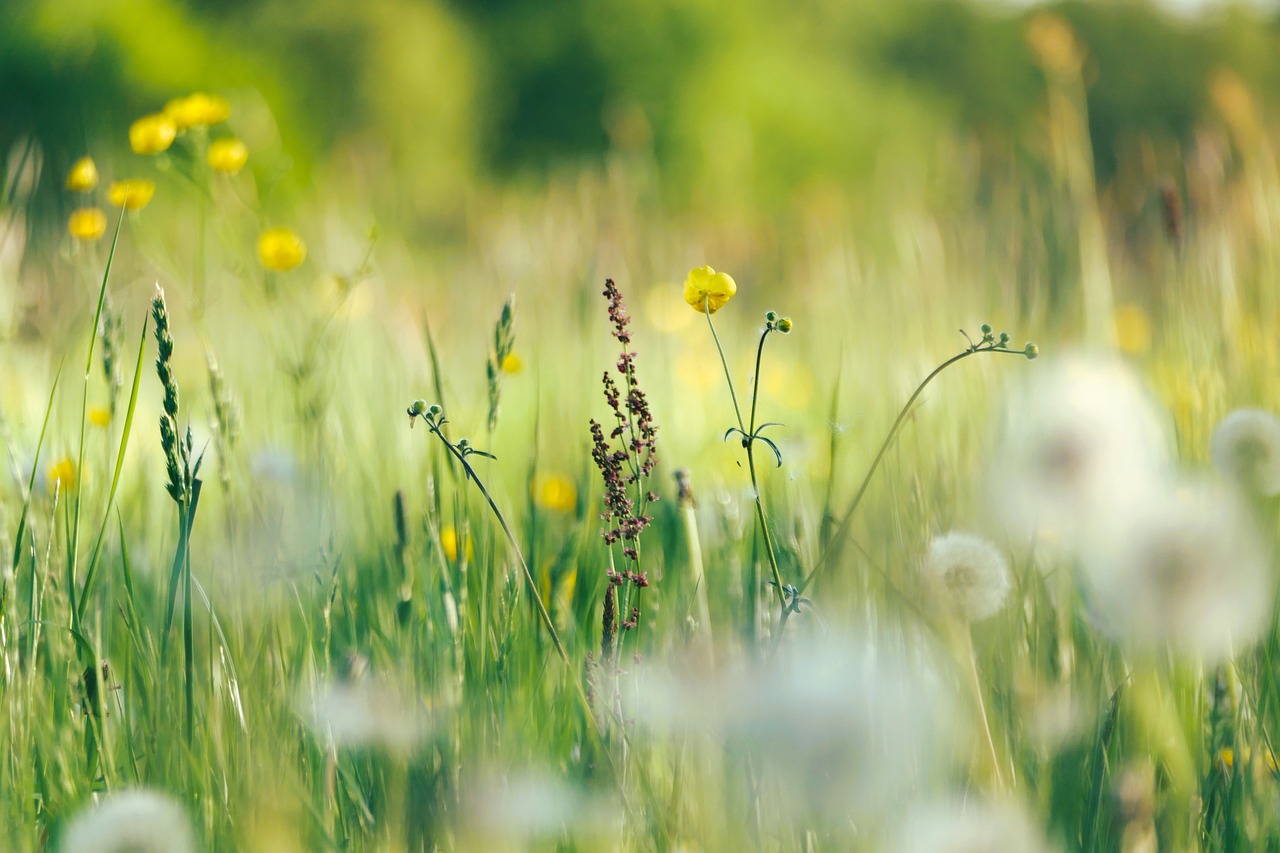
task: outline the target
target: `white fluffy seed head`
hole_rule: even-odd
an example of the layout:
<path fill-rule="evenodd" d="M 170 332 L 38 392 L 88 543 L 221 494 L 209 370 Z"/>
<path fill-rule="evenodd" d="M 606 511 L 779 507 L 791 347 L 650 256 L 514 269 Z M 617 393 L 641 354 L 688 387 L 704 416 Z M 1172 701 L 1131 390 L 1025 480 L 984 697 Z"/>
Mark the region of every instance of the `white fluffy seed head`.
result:
<path fill-rule="evenodd" d="M 1257 409 L 1238 409 L 1227 415 L 1216 427 L 1210 442 L 1210 454 L 1214 464 L 1222 474 L 1253 494 L 1270 497 L 1280 493 L 1280 418 L 1269 412 Z"/>
<path fill-rule="evenodd" d="M 73 817 L 62 832 L 59 849 L 65 853 L 194 853 L 196 847 L 192 829 L 182 806 L 169 795 L 142 789 L 133 789 L 109 793 Z"/>
<path fill-rule="evenodd" d="M 1256 530 L 1249 509 L 1234 490 L 1220 484 L 1196 482 L 1172 485 L 1131 517 L 1123 533 L 1093 541 L 1082 551 L 1081 564 L 1095 619 L 1103 630 L 1139 649 L 1158 650 L 1167 647 L 1213 664 L 1249 647 L 1264 632 L 1271 616 L 1274 588 L 1267 548 Z"/>
<path fill-rule="evenodd" d="M 965 622 L 979 621 L 993 615 L 1003 607 L 1011 586 L 1009 565 L 1005 557 L 995 545 L 980 536 L 961 532 L 952 532 L 933 538 L 922 569 L 922 581 L 941 609 L 955 613 Z"/>
<path fill-rule="evenodd" d="M 991 473 L 992 508 L 1012 536 L 1029 539 L 1042 529 L 1052 529 L 1069 541 L 1085 532 L 1121 522 L 1130 508 L 1146 500 L 1148 492 L 1167 477 L 1171 455 L 1167 418 L 1139 378 L 1124 363 L 1106 356 L 1066 355 L 1050 369 L 1031 371 L 1024 388 L 1008 404 L 1001 440 L 994 453 Z"/>

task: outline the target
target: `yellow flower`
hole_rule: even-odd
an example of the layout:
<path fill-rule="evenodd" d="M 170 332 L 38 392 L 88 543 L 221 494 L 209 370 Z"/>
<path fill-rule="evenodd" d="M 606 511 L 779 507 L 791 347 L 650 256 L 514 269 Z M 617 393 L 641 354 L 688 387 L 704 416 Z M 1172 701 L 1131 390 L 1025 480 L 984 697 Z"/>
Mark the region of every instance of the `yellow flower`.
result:
<path fill-rule="evenodd" d="M 210 144 L 207 157 L 209 165 L 216 171 L 231 175 L 237 174 L 246 164 L 248 157 L 248 150 L 245 144 L 237 138 L 232 137 L 215 140 Z"/>
<path fill-rule="evenodd" d="M 227 120 L 231 111 L 228 102 L 222 97 L 201 92 L 196 92 L 188 96 L 176 98 L 168 102 L 164 109 L 164 113 L 178 129 L 214 125 Z"/>
<path fill-rule="evenodd" d="M 48 473 L 48 479 L 51 486 L 56 483 L 60 484 L 60 490 L 66 492 L 74 490 L 77 480 L 75 462 L 69 457 L 65 457 L 50 466 Z"/>
<path fill-rule="evenodd" d="M 134 122 L 129 129 L 129 137 L 131 148 L 135 153 L 143 155 L 152 155 L 160 153 L 168 149 L 176 137 L 177 128 L 172 120 L 164 114 L 152 114 L 143 117 Z"/>
<path fill-rule="evenodd" d="M 109 191 L 109 200 L 113 205 L 135 211 L 140 210 L 146 206 L 153 197 L 155 190 L 154 182 L 144 179 L 130 179 L 111 183 Z"/>
<path fill-rule="evenodd" d="M 501 364 L 501 369 L 503 373 L 511 375 L 518 374 L 523 368 L 523 361 L 519 356 L 514 353 L 509 353 L 503 360 Z"/>
<path fill-rule="evenodd" d="M 1135 355 L 1143 353 L 1150 347 L 1152 333 L 1150 321 L 1142 308 L 1134 303 L 1127 303 L 1116 308 L 1114 319 L 1119 347 L 1125 352 Z"/>
<path fill-rule="evenodd" d="M 111 417 L 110 412 L 107 408 L 101 407 L 94 407 L 89 409 L 88 414 L 88 420 L 94 427 L 105 428 L 110 425 Z"/>
<path fill-rule="evenodd" d="M 94 160 L 90 157 L 86 156 L 75 162 L 66 179 L 66 189 L 76 192 L 89 192 L 97 186 L 99 179 L 99 175 Z"/>
<path fill-rule="evenodd" d="M 558 512 L 569 512 L 576 508 L 577 495 L 574 483 L 569 479 L 560 475 L 538 475 L 534 480 L 532 487 L 532 495 L 536 505 L 543 508 Z"/>
<path fill-rule="evenodd" d="M 287 228 L 270 228 L 260 235 L 258 247 L 261 262 L 268 270 L 283 271 L 291 270 L 303 262 L 306 256 L 306 245 L 297 233 Z"/>
<path fill-rule="evenodd" d="M 96 207 L 86 207 L 75 210 L 69 217 L 67 228 L 69 233 L 78 240 L 91 241 L 99 239 L 105 232 L 107 225 L 106 217 L 102 210 Z"/>
<path fill-rule="evenodd" d="M 442 528 L 440 534 L 440 545 L 446 557 L 451 561 L 458 561 L 458 535 L 456 529 L 450 525 Z M 470 562 L 474 557 L 473 541 L 468 534 L 465 543 L 466 560 Z"/>
<path fill-rule="evenodd" d="M 687 303 L 700 313 L 708 312 L 713 314 L 726 304 L 736 293 L 736 283 L 727 273 L 718 273 L 708 266 L 700 266 L 690 272 L 684 286 L 684 297 Z"/>

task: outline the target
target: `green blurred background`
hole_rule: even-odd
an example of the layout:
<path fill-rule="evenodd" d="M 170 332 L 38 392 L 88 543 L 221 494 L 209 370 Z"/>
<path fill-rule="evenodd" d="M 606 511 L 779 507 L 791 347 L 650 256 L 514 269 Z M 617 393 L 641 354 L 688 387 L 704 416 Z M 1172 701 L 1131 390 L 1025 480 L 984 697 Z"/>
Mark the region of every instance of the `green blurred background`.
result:
<path fill-rule="evenodd" d="M 1148 179 L 1126 174 L 1163 157 L 1173 163 L 1200 127 L 1216 119 L 1209 92 L 1215 74 L 1228 67 L 1266 103 L 1280 93 L 1280 15 L 1258 6 L 1217 6 L 1181 12 L 1147 2 L 1059 3 L 1030 7 L 938 0 L 854 4 L 840 0 L 543 0 L 251 2 L 247 0 L 7 0 L 0 8 L 0 152 L 10 152 L 34 136 L 44 156 L 42 205 L 67 205 L 56 193 L 67 166 L 87 150 L 105 160 L 126 155 L 125 132 L 132 118 L 155 110 L 170 97 L 200 88 L 227 93 L 237 108 L 236 126 L 282 193 L 357 185 L 378 200 L 378 218 L 427 237 L 457 223 L 465 199 L 479 188 L 538 185 L 555 173 L 624 156 L 655 167 L 664 205 L 693 212 L 784 211 L 833 186 L 870 207 L 918 179 L 935 197 L 974 190 L 974 179 L 926 172 L 938 141 L 970 147 L 978 175 L 996 175 L 1037 159 L 1035 125 L 1043 120 L 1044 74 L 1025 35 L 1030 18 L 1046 8 L 1068 22 L 1085 49 L 1089 126 L 1100 184 Z M 65 217 L 59 207 L 47 221 L 56 230 Z"/>

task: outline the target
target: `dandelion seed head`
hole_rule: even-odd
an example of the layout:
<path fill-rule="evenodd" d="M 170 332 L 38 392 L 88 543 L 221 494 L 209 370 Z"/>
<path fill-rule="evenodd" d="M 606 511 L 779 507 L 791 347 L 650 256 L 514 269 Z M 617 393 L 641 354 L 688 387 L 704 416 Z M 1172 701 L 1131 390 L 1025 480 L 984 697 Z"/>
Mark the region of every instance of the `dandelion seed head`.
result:
<path fill-rule="evenodd" d="M 889 848 L 899 853 L 1006 853 L 1011 850 L 1020 853 L 1051 853 L 1057 849 L 1046 840 L 1041 830 L 1021 806 L 1010 803 L 974 803 L 945 802 L 914 807 L 909 813 L 900 830 L 895 844 Z"/>
<path fill-rule="evenodd" d="M 1003 436 L 993 456 L 990 486 L 993 510 L 1013 536 L 1031 538 L 1039 528 L 1052 528 L 1071 541 L 1083 532 L 1122 521 L 1126 511 L 1146 500 L 1149 492 L 1162 483 L 1169 466 L 1170 452 L 1166 419 L 1141 381 L 1120 361 L 1094 356 L 1066 356 L 1049 370 L 1037 371 L 1008 407 Z"/>
<path fill-rule="evenodd" d="M 979 621 L 993 615 L 1003 607 L 1011 586 L 1009 565 L 1005 557 L 994 544 L 983 538 L 969 533 L 952 532 L 933 538 L 922 569 L 922 580 L 939 605 L 954 612 L 965 621 Z"/>
<path fill-rule="evenodd" d="M 167 794 L 141 789 L 110 792 L 72 818 L 62 833 L 59 848 L 64 853 L 192 853 L 196 848 L 194 836 L 183 807 Z"/>
<path fill-rule="evenodd" d="M 1214 464 L 1222 474 L 1252 493 L 1264 496 L 1273 496 L 1280 493 L 1280 418 L 1269 412 L 1257 409 L 1238 409 L 1227 415 L 1215 429 L 1210 442 L 1210 455 Z"/>
<path fill-rule="evenodd" d="M 1251 520 L 1250 512 L 1233 489 L 1210 483 L 1192 483 L 1179 488 L 1172 487 L 1131 516 L 1122 533 L 1099 538 L 1083 551 L 1081 563 L 1092 609 L 1105 632 L 1142 649 L 1158 649 L 1167 644 L 1173 649 L 1214 663 L 1244 649 L 1259 637 L 1269 621 L 1274 589 L 1267 550 Z"/>

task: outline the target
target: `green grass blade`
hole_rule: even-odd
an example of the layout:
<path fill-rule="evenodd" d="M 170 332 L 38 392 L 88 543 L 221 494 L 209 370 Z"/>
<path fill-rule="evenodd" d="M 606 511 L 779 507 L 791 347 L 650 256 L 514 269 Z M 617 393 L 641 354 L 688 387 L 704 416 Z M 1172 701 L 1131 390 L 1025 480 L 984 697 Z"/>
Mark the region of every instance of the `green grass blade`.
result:
<path fill-rule="evenodd" d="M 145 318 L 140 339 L 134 377 L 132 385 L 112 480 L 104 516 L 91 554 L 78 604 L 77 621 L 82 620 L 100 559 L 101 550 L 110 516 L 117 492 L 136 408 L 145 354 L 146 337 L 148 329 L 149 318 Z M 132 598 L 132 588 L 129 592 Z"/>

